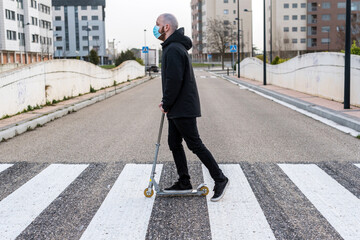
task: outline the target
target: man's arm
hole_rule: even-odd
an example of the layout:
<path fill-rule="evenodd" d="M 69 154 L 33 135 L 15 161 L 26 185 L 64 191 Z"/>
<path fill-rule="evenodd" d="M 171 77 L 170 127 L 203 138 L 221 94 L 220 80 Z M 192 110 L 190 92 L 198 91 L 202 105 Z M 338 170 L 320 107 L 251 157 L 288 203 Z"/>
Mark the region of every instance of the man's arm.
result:
<path fill-rule="evenodd" d="M 163 103 L 162 107 L 164 110 L 164 112 L 168 112 L 171 108 L 175 102 L 181 89 L 185 67 L 185 59 L 181 53 L 178 49 L 173 48 L 168 51 L 166 59 L 166 67 L 165 65 L 166 77 L 165 81 L 164 92 L 162 102 Z"/>

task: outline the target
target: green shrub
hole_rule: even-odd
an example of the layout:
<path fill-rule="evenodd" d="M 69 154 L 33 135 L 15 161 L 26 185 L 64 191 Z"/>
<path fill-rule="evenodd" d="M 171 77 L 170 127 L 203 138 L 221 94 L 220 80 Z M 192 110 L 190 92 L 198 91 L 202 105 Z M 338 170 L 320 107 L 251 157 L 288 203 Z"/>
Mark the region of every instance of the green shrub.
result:
<path fill-rule="evenodd" d="M 90 84 L 90 91 L 91 93 L 95 93 L 96 91 Z"/>
<path fill-rule="evenodd" d="M 360 55 L 360 46 L 359 48 L 356 44 L 356 41 L 354 40 L 352 45 L 351 48 L 351 54 L 358 55 Z M 340 51 L 343 53 L 345 53 L 345 51 L 343 50 Z M 360 45 L 360 40 L 359 43 Z"/>
<path fill-rule="evenodd" d="M 263 61 L 264 56 L 262 55 L 257 55 L 256 58 L 261 59 L 259 60 Z M 269 63 L 268 57 L 266 60 L 266 63 Z"/>

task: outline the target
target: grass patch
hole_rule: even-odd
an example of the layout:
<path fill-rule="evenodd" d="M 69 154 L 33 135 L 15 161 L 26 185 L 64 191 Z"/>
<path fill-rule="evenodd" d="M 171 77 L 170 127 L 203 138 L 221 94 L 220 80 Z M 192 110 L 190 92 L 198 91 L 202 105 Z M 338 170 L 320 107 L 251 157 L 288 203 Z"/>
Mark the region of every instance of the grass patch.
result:
<path fill-rule="evenodd" d="M 207 66 L 214 67 L 218 67 L 223 65 L 219 64 L 214 64 L 200 63 L 192 63 L 192 65 L 194 68 L 205 67 L 209 67 Z"/>
<path fill-rule="evenodd" d="M 359 136 L 358 134 L 357 139 L 360 139 L 360 135 Z"/>
<path fill-rule="evenodd" d="M 90 93 L 95 93 L 96 91 L 92 86 L 91 84 L 90 86 Z"/>
<path fill-rule="evenodd" d="M 6 119 L 11 117 L 8 115 L 4 115 L 0 120 Z"/>
<path fill-rule="evenodd" d="M 115 65 L 103 65 L 99 67 L 102 67 L 100 68 L 108 69 L 112 69 L 116 67 Z"/>

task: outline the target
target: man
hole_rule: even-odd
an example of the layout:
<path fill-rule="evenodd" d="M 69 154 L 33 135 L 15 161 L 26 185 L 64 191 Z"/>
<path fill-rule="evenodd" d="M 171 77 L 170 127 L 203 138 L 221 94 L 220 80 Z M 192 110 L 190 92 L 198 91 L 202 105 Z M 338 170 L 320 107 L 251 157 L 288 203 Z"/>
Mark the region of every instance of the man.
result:
<path fill-rule="evenodd" d="M 178 23 L 175 17 L 171 14 L 163 14 L 158 17 L 153 31 L 155 37 L 163 41 L 162 45 L 163 51 L 161 71 L 162 69 L 162 83 L 163 97 L 159 107 L 162 112 L 167 114 L 169 124 L 168 143 L 173 156 L 179 177 L 179 180 L 172 186 L 163 190 L 168 192 L 181 191 L 191 191 L 192 187 L 188 170 L 186 157 L 182 143 L 182 139 L 184 139 L 189 149 L 196 154 L 209 171 L 211 176 L 215 180 L 214 194 L 210 201 L 219 201 L 224 195 L 226 189 L 229 184 L 229 180 L 224 175 L 210 152 L 205 146 L 200 138 L 197 127 L 196 118 L 201 116 L 199 97 L 192 65 L 187 51 L 192 47 L 192 42 L 184 33 L 184 28 L 178 29 Z"/>

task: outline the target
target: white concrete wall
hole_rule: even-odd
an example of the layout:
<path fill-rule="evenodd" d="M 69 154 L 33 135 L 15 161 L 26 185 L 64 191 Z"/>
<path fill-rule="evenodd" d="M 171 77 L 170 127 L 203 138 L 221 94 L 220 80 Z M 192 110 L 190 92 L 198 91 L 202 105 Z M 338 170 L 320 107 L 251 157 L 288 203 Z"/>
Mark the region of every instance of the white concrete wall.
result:
<path fill-rule="evenodd" d="M 327 53 L 312 53 L 298 56 L 288 61 L 278 65 L 267 65 L 267 83 L 278 86 L 321 97 L 334 100 L 342 103 L 344 99 L 344 53 Z M 351 85 L 350 101 L 352 105 L 360 106 L 360 56 L 351 55 Z M 247 78 L 263 82 L 263 62 L 256 58 L 246 58 L 241 63 L 241 76 Z"/>
<path fill-rule="evenodd" d="M 28 105 L 33 106 L 46 104 L 46 101 L 58 100 L 62 100 L 64 96 L 69 97 L 90 92 L 90 85 L 96 89 L 113 85 L 114 81 L 118 83 L 124 82 L 128 80 L 143 76 L 145 71 L 144 66 L 142 66 L 135 61 L 128 61 L 116 68 L 111 70 L 104 69 L 87 62 L 76 60 L 62 59 L 64 60 L 53 60 L 39 63 L 31 64 L 12 70 L 0 73 L 0 118 L 7 114 L 10 115 L 23 111 Z"/>

